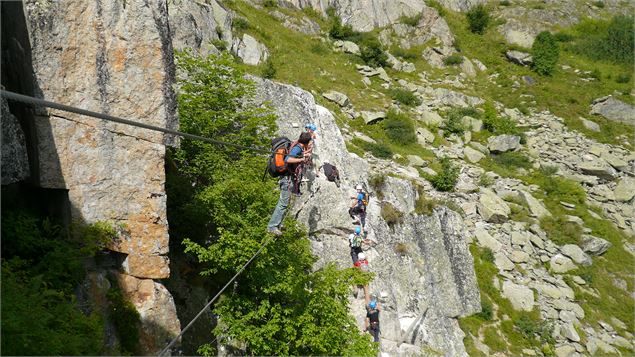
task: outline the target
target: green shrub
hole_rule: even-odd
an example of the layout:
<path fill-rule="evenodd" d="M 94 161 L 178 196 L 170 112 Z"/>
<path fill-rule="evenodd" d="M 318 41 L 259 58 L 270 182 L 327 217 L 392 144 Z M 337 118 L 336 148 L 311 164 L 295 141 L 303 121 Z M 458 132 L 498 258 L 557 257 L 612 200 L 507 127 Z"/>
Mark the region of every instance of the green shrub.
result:
<path fill-rule="evenodd" d="M 487 187 L 491 186 L 494 182 L 493 178 L 491 176 L 484 174 L 482 174 L 479 179 L 479 186 L 486 187 Z"/>
<path fill-rule="evenodd" d="M 493 308 L 492 303 L 488 300 L 482 299 L 481 304 L 481 312 L 477 313 L 477 316 L 486 321 L 491 321 L 493 316 Z"/>
<path fill-rule="evenodd" d="M 269 57 L 264 64 L 264 67 L 262 68 L 261 75 L 264 78 L 268 79 L 272 79 L 276 76 L 277 70 L 274 65 L 271 59 L 271 57 Z"/>
<path fill-rule="evenodd" d="M 211 43 L 215 48 L 222 52 L 227 50 L 227 45 L 225 42 L 225 41 L 218 39 L 220 40 L 213 40 Z"/>
<path fill-rule="evenodd" d="M 387 114 L 383 122 L 383 127 L 389 139 L 396 144 L 403 145 L 407 145 L 416 142 L 416 135 L 413 123 L 409 117 L 405 114 L 390 110 Z"/>
<path fill-rule="evenodd" d="M 557 216 L 553 217 L 545 217 L 540 220 L 540 227 L 546 232 L 549 239 L 558 245 L 571 244 L 579 244 L 582 236 L 582 229 L 577 223 L 568 222 L 564 216 Z"/>
<path fill-rule="evenodd" d="M 448 56 L 443 59 L 443 63 L 448 66 L 457 65 L 461 64 L 464 60 L 463 56 L 457 54 L 453 54 L 453 55 Z"/>
<path fill-rule="evenodd" d="M 532 69 L 538 74 L 546 76 L 551 76 L 555 70 L 559 55 L 559 47 L 553 35 L 549 31 L 544 31 L 539 33 L 532 46 L 532 54 L 533 58 Z"/>
<path fill-rule="evenodd" d="M 278 6 L 278 1 L 276 0 L 263 0 L 263 6 L 267 8 L 274 8 Z"/>
<path fill-rule="evenodd" d="M 435 9 L 439 14 L 440 16 L 444 17 L 447 15 L 447 11 L 445 9 L 442 4 L 435 0 L 427 0 L 425 1 L 427 5 L 428 6 Z"/>
<path fill-rule="evenodd" d="M 316 42 L 311 46 L 310 51 L 313 53 L 320 55 L 324 55 L 330 52 L 330 49 L 321 42 Z"/>
<path fill-rule="evenodd" d="M 415 202 L 415 213 L 423 215 L 431 215 L 435 207 L 437 207 L 441 202 L 437 200 L 426 196 L 423 192 L 419 192 L 419 196 Z"/>
<path fill-rule="evenodd" d="M 599 69 L 596 68 L 592 70 L 590 74 L 590 77 L 598 80 L 601 80 L 602 75 Z"/>
<path fill-rule="evenodd" d="M 341 18 L 337 16 L 333 16 L 331 19 L 331 26 L 329 30 L 329 35 L 332 39 L 345 40 L 345 41 L 360 42 L 363 36 L 360 32 L 354 31 L 351 25 L 342 25 Z"/>
<path fill-rule="evenodd" d="M 123 295 L 121 291 L 118 287 L 113 287 L 107 291 L 107 297 L 110 303 L 110 315 L 116 328 L 119 339 L 121 344 L 122 352 L 134 355 L 140 354 L 139 345 L 139 333 L 141 318 L 139 313 L 133 304 L 127 299 Z"/>
<path fill-rule="evenodd" d="M 377 158 L 381 158 L 386 159 L 392 158 L 393 153 L 389 146 L 382 143 L 372 143 L 361 141 L 360 146 L 365 150 L 369 152 Z"/>
<path fill-rule="evenodd" d="M 370 187 L 377 193 L 378 197 L 378 198 L 382 199 L 383 197 L 382 191 L 383 185 L 384 185 L 386 180 L 386 176 L 382 174 L 375 174 L 370 177 L 368 182 L 369 182 Z"/>
<path fill-rule="evenodd" d="M 633 16 L 616 15 L 608 24 L 600 21 L 587 20 L 582 22 L 575 27 L 578 33 L 577 40 L 571 48 L 574 52 L 595 60 L 605 60 L 617 63 L 632 64 L 635 56 L 633 52 L 634 40 Z"/>
<path fill-rule="evenodd" d="M 251 26 L 247 19 L 246 19 L 242 17 L 237 17 L 233 19 L 232 26 L 235 30 L 244 30 L 242 31 L 249 29 Z"/>
<path fill-rule="evenodd" d="M 556 41 L 565 43 L 567 42 L 571 42 L 574 38 L 571 34 L 563 32 L 558 32 L 554 34 L 554 37 Z"/>
<path fill-rule="evenodd" d="M 419 51 L 412 49 L 404 49 L 400 47 L 399 47 L 392 49 L 391 53 L 395 56 L 399 57 L 405 60 L 414 60 L 418 58 L 419 56 Z"/>
<path fill-rule="evenodd" d="M 499 135 L 505 134 L 516 135 L 521 135 L 522 133 L 520 129 L 518 129 L 515 122 L 509 118 L 503 117 L 498 116 L 497 112 L 494 106 L 491 102 L 486 102 L 483 108 L 484 109 L 483 120 L 483 127 L 488 131 L 494 134 Z"/>
<path fill-rule="evenodd" d="M 527 339 L 533 338 L 535 334 L 539 331 L 539 327 L 538 323 L 531 318 L 528 314 L 521 312 L 513 321 L 515 326 L 523 336 Z"/>
<path fill-rule="evenodd" d="M 408 245 L 404 243 L 399 242 L 395 244 L 394 249 L 395 253 L 399 254 L 400 255 L 404 255 L 408 253 L 409 249 L 408 250 Z"/>
<path fill-rule="evenodd" d="M 494 256 L 494 252 L 489 248 L 485 247 L 481 249 L 481 251 L 480 258 L 484 261 L 492 263 L 494 263 L 495 258 Z"/>
<path fill-rule="evenodd" d="M 490 20 L 489 12 L 486 7 L 481 4 L 471 8 L 466 14 L 470 31 L 477 34 L 483 34 Z"/>
<path fill-rule="evenodd" d="M 463 108 L 452 108 L 446 115 L 446 120 L 443 122 L 442 127 L 444 130 L 444 135 L 448 136 L 452 134 L 462 135 L 466 128 L 463 123 L 462 118 L 467 115 L 467 111 Z"/>
<path fill-rule="evenodd" d="M 325 12 L 327 16 L 327 17 L 332 19 L 336 17 L 337 17 L 337 10 L 332 6 L 328 6 Z"/>
<path fill-rule="evenodd" d="M 417 106 L 421 104 L 421 100 L 412 92 L 408 90 L 401 88 L 395 88 L 390 91 L 392 98 L 404 105 L 411 106 Z"/>
<path fill-rule="evenodd" d="M 521 168 L 525 169 L 529 169 L 533 166 L 531 162 L 526 156 L 519 152 L 506 152 L 493 156 L 493 160 L 498 164 L 505 167 Z"/>
<path fill-rule="evenodd" d="M 360 56 L 364 62 L 368 65 L 372 67 L 384 67 L 387 65 L 388 55 L 384 52 L 378 39 L 374 37 L 367 37 L 362 39 L 359 45 L 360 47 Z"/>
<path fill-rule="evenodd" d="M 401 212 L 389 202 L 386 202 L 381 205 L 381 215 L 387 224 L 392 227 L 396 224 L 401 223 L 403 218 L 403 213 Z"/>
<path fill-rule="evenodd" d="M 410 26 L 415 27 L 417 26 L 422 17 L 422 13 L 418 13 L 418 14 L 411 16 L 402 16 L 398 21 L 402 23 Z"/>
<path fill-rule="evenodd" d="M 508 0 L 501 0 L 499 3 L 499 5 L 504 6 L 510 6 L 511 4 L 512 3 Z"/>
<path fill-rule="evenodd" d="M 595 6 L 599 8 L 603 8 L 605 7 L 605 3 L 602 1 L 596 1 L 592 4 Z"/>
<path fill-rule="evenodd" d="M 615 80 L 618 83 L 627 83 L 631 80 L 631 76 L 628 74 L 621 74 L 617 76 Z"/>
<path fill-rule="evenodd" d="M 459 168 L 451 163 L 449 158 L 445 157 L 441 159 L 441 172 L 436 175 L 430 179 L 431 183 L 437 190 L 442 191 L 452 191 L 454 188 L 458 179 L 459 173 Z"/>

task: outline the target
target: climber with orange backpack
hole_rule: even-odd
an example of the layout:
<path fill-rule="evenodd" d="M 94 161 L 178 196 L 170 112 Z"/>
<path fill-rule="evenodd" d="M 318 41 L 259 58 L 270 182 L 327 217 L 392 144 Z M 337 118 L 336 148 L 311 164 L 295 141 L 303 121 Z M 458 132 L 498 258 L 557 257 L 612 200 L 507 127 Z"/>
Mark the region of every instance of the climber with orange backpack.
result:
<path fill-rule="evenodd" d="M 299 183 L 297 179 L 297 175 L 300 166 L 308 160 L 305 154 L 306 146 L 311 142 L 312 138 L 311 134 L 307 132 L 303 132 L 297 141 L 291 142 L 288 138 L 284 137 L 276 138 L 272 140 L 272 152 L 267 167 L 267 172 L 274 177 L 279 177 L 280 197 L 268 224 L 268 232 L 277 235 L 281 235 L 280 226 L 288 207 L 290 198 L 291 191 L 299 195 Z"/>
<path fill-rule="evenodd" d="M 348 212 L 352 219 L 356 220 L 355 224 L 360 224 L 365 229 L 366 210 L 369 200 L 369 196 L 361 184 L 357 184 L 355 188 L 356 188 L 356 193 L 350 197 L 353 201 L 351 206 Z"/>

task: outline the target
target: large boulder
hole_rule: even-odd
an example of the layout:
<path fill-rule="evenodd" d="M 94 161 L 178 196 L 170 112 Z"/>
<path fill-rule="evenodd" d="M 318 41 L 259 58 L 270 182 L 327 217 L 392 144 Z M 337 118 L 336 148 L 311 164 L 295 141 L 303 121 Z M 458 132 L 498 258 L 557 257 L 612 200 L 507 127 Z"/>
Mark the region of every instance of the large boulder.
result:
<path fill-rule="evenodd" d="M 345 53 L 356 54 L 354 55 L 359 55 L 361 54 L 359 46 L 355 43 L 350 41 L 343 41 L 343 43 L 341 48 Z"/>
<path fill-rule="evenodd" d="M 502 292 L 502 296 L 510 300 L 512 305 L 515 310 L 532 311 L 534 306 L 534 292 L 529 287 L 521 285 L 516 284 L 507 280 L 503 282 Z"/>
<path fill-rule="evenodd" d="M 434 141 L 435 137 L 433 133 L 428 130 L 428 129 L 420 127 L 416 129 L 417 138 L 417 142 L 422 146 L 426 146 Z"/>
<path fill-rule="evenodd" d="M 511 50 L 512 51 L 507 51 L 505 54 L 508 60 L 514 63 L 524 66 L 528 66 L 532 64 L 533 62 L 532 56 L 528 53 L 523 52 L 519 51 Z"/>
<path fill-rule="evenodd" d="M 493 136 L 488 138 L 488 149 L 493 153 L 501 153 L 518 150 L 520 147 L 520 137 L 515 135 L 506 135 Z"/>
<path fill-rule="evenodd" d="M 268 49 L 254 38 L 247 34 L 243 34 L 242 38 L 234 38 L 231 48 L 232 52 L 238 56 L 245 63 L 251 65 L 257 65 L 267 60 L 269 56 Z"/>
<path fill-rule="evenodd" d="M 329 91 L 322 94 L 323 97 L 337 104 L 342 107 L 346 106 L 350 104 L 350 100 L 349 99 L 345 94 L 335 91 Z"/>
<path fill-rule="evenodd" d="M 382 352 L 397 351 L 397 345 L 407 338 L 414 351 L 422 347 L 445 351 L 452 355 L 465 355 L 464 336 L 455 317 L 469 315 L 480 311 L 480 298 L 471 256 L 466 242 L 465 227 L 460 215 L 442 207 L 436 208 L 431 216 L 406 214 L 397 229 L 390 228 L 381 217 L 381 208 L 373 191 L 367 214 L 368 237 L 372 243 L 363 247 L 376 276 L 370 285 L 370 290 L 377 293 L 384 308 L 382 315 Z M 314 122 L 320 135 L 314 152 L 320 162 L 330 162 L 339 168 L 342 182 L 340 188 L 323 178 L 310 175 L 304 195 L 297 197 L 289 213 L 308 227 L 312 250 L 319 258 L 313 269 L 319 269 L 331 261 L 343 268 L 352 266 L 346 237 L 354 228 L 347 214 L 350 196 L 356 183 L 367 181 L 370 165 L 357 156 L 347 152 L 345 142 L 332 114 L 324 108 L 316 104 L 312 94 L 295 87 L 255 78 L 257 85 L 256 102 L 270 102 L 278 115 L 277 123 L 280 135 L 296 137 L 299 131 L 293 123 Z M 410 181 L 387 176 L 381 188 L 384 201 L 389 202 L 401 212 L 413 212 L 417 195 L 416 189 Z M 351 309 L 361 330 L 364 320 L 364 299 L 361 295 L 349 297 Z M 419 263 L 404 265 L 404 259 Z M 423 335 L 413 331 L 427 331 Z"/>
<path fill-rule="evenodd" d="M 623 102 L 611 96 L 599 98 L 593 101 L 590 114 L 600 115 L 610 120 L 620 122 L 631 125 L 635 125 L 635 106 Z"/>
<path fill-rule="evenodd" d="M 512 212 L 504 200 L 499 197 L 491 190 L 486 188 L 482 188 L 477 207 L 479 213 L 486 222 L 500 223 L 504 222 L 508 219 L 508 215 Z"/>
<path fill-rule="evenodd" d="M 569 271 L 577 268 L 573 261 L 561 254 L 557 254 L 552 257 L 550 262 L 551 270 L 556 273 L 565 273 Z"/>
<path fill-rule="evenodd" d="M 476 5 L 488 3 L 486 0 L 439 0 L 437 2 L 446 8 L 459 12 L 463 12 L 467 11 Z"/>
<path fill-rule="evenodd" d="M 472 163 L 476 163 L 485 158 L 484 154 L 470 147 L 466 146 L 463 151 L 463 153 L 465 157 L 468 161 Z"/>
<path fill-rule="evenodd" d="M 585 266 L 590 266 L 592 263 L 591 257 L 590 257 L 585 253 L 583 251 L 579 246 L 572 244 L 565 244 L 560 249 L 563 254 L 570 258 L 576 263 Z"/>
<path fill-rule="evenodd" d="M 498 252 L 501 248 L 502 244 L 490 235 L 487 230 L 482 227 L 477 227 L 474 233 L 476 238 L 478 245 L 485 248 L 489 248 L 493 252 Z"/>
<path fill-rule="evenodd" d="M 617 175 L 617 171 L 603 159 L 598 158 L 598 159 L 591 161 L 584 161 L 578 165 L 578 169 L 582 171 L 583 174 L 595 176 L 605 180 L 614 180 Z"/>
<path fill-rule="evenodd" d="M 519 190 L 518 195 L 521 199 L 528 207 L 530 212 L 534 217 L 541 218 L 551 216 L 551 214 L 546 208 L 543 203 L 534 197 L 528 192 L 523 190 Z"/>
<path fill-rule="evenodd" d="M 628 202 L 632 200 L 635 195 L 635 179 L 628 177 L 623 177 L 618 183 L 614 191 L 614 196 L 616 201 L 621 202 Z"/>
<path fill-rule="evenodd" d="M 380 112 L 362 111 L 361 114 L 363 119 L 366 124 L 373 124 L 377 122 L 386 118 L 386 113 L 384 112 Z"/>
<path fill-rule="evenodd" d="M 588 235 L 582 235 L 582 243 L 581 247 L 583 251 L 589 254 L 594 255 L 601 255 L 609 249 L 613 245 L 608 241 L 594 236 Z"/>

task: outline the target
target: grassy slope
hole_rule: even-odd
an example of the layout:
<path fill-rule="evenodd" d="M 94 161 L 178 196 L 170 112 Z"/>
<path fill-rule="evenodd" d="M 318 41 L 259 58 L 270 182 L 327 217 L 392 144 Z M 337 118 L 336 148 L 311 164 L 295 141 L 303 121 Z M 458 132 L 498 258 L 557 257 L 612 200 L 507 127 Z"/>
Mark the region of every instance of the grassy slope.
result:
<path fill-rule="evenodd" d="M 586 135 L 601 142 L 624 145 L 624 139 L 617 136 L 625 134 L 630 146 L 633 139 L 632 128 L 597 117 L 592 118 L 604 129 L 599 134 L 582 128 L 580 116 L 588 117 L 589 104 L 594 99 L 617 91 L 623 93 L 630 91 L 634 79 L 621 84 L 607 78 L 609 73 L 614 79 L 618 74 L 629 73 L 629 67 L 592 61 L 566 52 L 562 52 L 560 63 L 586 71 L 598 70 L 604 74 L 601 81 L 584 82 L 570 70 L 558 70 L 553 77 L 540 77 L 528 69 L 508 63 L 503 53 L 511 48 L 497 31 L 491 28 L 482 36 L 472 34 L 468 30 L 463 15 L 447 11 L 445 17 L 457 39 L 463 55 L 481 60 L 489 69 L 486 73 L 479 73 L 465 92 L 485 99 L 502 102 L 507 107 L 516 107 L 524 111 L 531 107 L 540 110 L 547 109 L 564 119 L 569 128 L 581 131 Z M 322 98 L 321 93 L 330 90 L 337 90 L 348 95 L 357 110 L 383 110 L 391 101 L 388 91 L 381 87 L 379 79 L 373 78 L 369 87 L 362 83 L 362 76 L 355 71 L 355 64 L 363 64 L 359 57 L 332 51 L 328 42 L 287 29 L 265 9 L 260 10 L 235 0 L 231 7 L 250 22 L 251 28 L 244 30 L 268 46 L 277 71 L 275 80 L 297 85 L 314 93 L 318 102 L 327 107 L 335 114 L 338 124 L 360 131 L 389 146 L 392 151 L 403 155 L 415 154 L 431 160 L 435 157 L 430 151 L 417 145 L 403 147 L 390 143 L 381 125 L 366 126 L 361 119 L 348 119 L 340 112 L 338 107 Z M 587 315 L 584 321 L 598 327 L 596 322 L 614 316 L 627 323 L 629 332 L 635 332 L 631 316 L 635 309 L 627 293 L 614 288 L 610 282 L 612 277 L 619 277 L 627 281 L 629 291 L 634 290 L 631 270 L 633 259 L 623 248 L 621 241 L 628 238 L 607 220 L 597 220 L 588 213 L 589 206 L 579 205 L 575 212 L 565 212 L 558 202 L 569 200 L 561 194 L 538 194 L 555 215 L 573 214 L 582 218 L 595 235 L 610 240 L 615 246 L 601 258 L 595 258 L 593 266 L 577 273 L 589 278 L 591 287 L 599 291 L 600 299 L 577 288 L 576 294 Z M 485 340 L 492 350 L 520 354 L 522 348 L 540 348 L 541 341 L 521 335 L 515 323 L 523 315 L 512 310 L 509 303 L 493 288 L 492 279 L 497 273 L 492 263 L 481 258 L 482 252 L 474 250 L 476 270 L 484 299 L 498 305 L 497 319 L 505 315 L 511 318 L 501 322 L 500 327 L 485 328 Z M 536 176 L 517 175 L 512 168 L 498 165 L 487 159 L 482 166 L 505 176 L 514 176 L 528 183 L 544 185 L 545 181 Z M 454 75 L 459 73 L 458 68 L 433 69 L 422 58 L 411 60 L 419 71 L 426 71 L 431 78 L 444 78 L 445 74 Z M 479 326 L 486 322 L 477 315 L 460 320 L 465 331 L 477 335 Z M 512 90 L 514 78 L 522 83 L 524 74 L 538 80 L 534 86 L 522 85 L 517 91 Z M 401 78 L 414 82 L 418 81 L 417 74 L 398 73 L 388 69 L 389 75 L 395 79 Z M 525 320 L 538 325 L 538 310 L 525 316 Z M 325 20 L 308 13 L 325 30 L 329 28 Z M 495 72 L 501 73 L 495 83 L 491 83 L 486 76 Z M 283 9 L 276 9 L 293 17 L 304 16 L 300 13 Z M 260 74 L 262 67 L 245 66 L 248 72 Z M 469 351 L 478 354 L 468 336 L 465 343 Z M 362 154 L 363 150 L 349 142 L 350 151 Z M 620 100 L 632 102 L 632 97 L 621 95 Z M 476 140 L 486 140 L 486 135 L 475 135 Z M 528 219 L 526 214 L 518 212 L 518 218 Z M 504 339 L 499 334 L 495 329 L 500 329 Z"/>

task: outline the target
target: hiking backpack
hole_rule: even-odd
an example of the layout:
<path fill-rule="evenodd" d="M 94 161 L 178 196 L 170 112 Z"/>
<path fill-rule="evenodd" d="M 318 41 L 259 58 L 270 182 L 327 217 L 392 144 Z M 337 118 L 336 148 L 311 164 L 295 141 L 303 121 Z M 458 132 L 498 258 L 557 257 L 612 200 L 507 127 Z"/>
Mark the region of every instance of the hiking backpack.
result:
<path fill-rule="evenodd" d="M 328 181 L 332 182 L 336 182 L 339 181 L 339 173 L 337 169 L 334 165 L 328 163 L 324 163 L 323 167 L 324 173 Z"/>
<path fill-rule="evenodd" d="M 288 166 L 285 160 L 286 157 L 294 146 L 298 143 L 296 142 L 292 142 L 286 137 L 279 137 L 272 139 L 272 143 L 271 154 L 268 160 L 266 171 L 269 175 L 273 177 L 277 177 L 289 174 Z"/>

